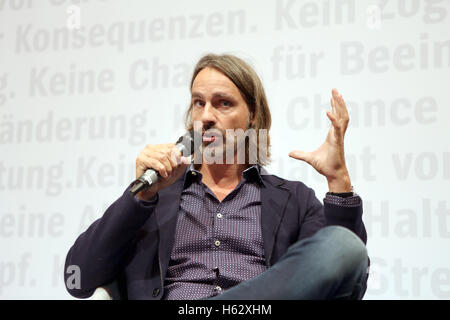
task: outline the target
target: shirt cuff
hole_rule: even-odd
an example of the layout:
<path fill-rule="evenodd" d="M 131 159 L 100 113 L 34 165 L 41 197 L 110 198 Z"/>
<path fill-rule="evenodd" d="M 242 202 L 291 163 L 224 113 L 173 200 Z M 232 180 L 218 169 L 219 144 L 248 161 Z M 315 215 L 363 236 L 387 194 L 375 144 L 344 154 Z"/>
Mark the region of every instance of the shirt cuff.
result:
<path fill-rule="evenodd" d="M 335 194 L 327 193 L 326 196 L 323 201 L 328 204 L 332 204 L 337 206 L 348 207 L 355 207 L 361 205 L 362 200 L 361 200 L 360 196 L 355 193 L 354 192 L 352 196 L 347 197 L 343 197 Z"/>

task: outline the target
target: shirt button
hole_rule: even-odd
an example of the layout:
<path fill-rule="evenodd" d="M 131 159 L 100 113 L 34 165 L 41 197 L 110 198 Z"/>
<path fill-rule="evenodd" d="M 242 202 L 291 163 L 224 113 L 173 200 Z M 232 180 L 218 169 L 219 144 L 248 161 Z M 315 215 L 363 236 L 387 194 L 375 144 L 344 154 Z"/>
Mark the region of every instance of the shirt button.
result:
<path fill-rule="evenodd" d="M 223 289 L 219 286 L 216 286 L 215 289 L 216 291 L 221 292 L 222 290 Z"/>
<path fill-rule="evenodd" d="M 223 217 L 221 213 L 218 213 L 217 216 L 220 220 L 222 217 Z"/>
<path fill-rule="evenodd" d="M 219 247 L 221 243 L 219 242 L 221 241 L 217 240 L 214 242 L 215 246 Z"/>

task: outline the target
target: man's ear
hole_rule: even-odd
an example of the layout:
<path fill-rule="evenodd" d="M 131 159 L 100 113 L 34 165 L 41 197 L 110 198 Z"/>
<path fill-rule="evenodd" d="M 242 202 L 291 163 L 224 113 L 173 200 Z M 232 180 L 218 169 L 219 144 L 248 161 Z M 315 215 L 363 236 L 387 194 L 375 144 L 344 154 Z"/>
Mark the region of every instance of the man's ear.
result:
<path fill-rule="evenodd" d="M 255 123 L 255 116 L 253 112 L 250 112 L 249 115 L 249 124 L 251 128 L 253 128 Z"/>
<path fill-rule="evenodd" d="M 248 128 L 254 128 L 254 125 L 255 121 L 254 120 L 250 118 L 248 124 Z"/>

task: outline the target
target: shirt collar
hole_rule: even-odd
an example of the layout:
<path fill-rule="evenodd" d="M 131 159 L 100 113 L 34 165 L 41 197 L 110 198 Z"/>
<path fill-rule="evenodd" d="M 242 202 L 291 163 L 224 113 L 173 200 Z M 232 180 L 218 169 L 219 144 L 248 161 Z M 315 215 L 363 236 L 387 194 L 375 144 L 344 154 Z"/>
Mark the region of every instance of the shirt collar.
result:
<path fill-rule="evenodd" d="M 246 181 L 252 182 L 257 181 L 260 185 L 264 185 L 263 179 L 261 177 L 261 171 L 265 169 L 262 169 L 259 165 L 255 164 L 244 170 L 242 174 L 242 178 Z M 194 181 L 201 181 L 202 177 L 201 172 L 195 169 L 194 164 L 191 163 L 184 175 L 184 189 L 188 186 Z"/>

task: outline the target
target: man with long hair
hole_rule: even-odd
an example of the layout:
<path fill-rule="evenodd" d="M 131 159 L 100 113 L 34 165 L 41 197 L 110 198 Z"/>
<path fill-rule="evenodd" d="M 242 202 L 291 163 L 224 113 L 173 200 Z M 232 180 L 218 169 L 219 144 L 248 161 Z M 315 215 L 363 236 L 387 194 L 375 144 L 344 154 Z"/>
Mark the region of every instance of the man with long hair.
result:
<path fill-rule="evenodd" d="M 195 68 L 191 83 L 191 101 L 186 113 L 186 128 L 201 133 L 201 147 L 190 159 L 182 156 L 173 143 L 146 146 L 136 160 L 136 176 L 140 177 L 149 167 L 158 172 L 160 179 L 147 189 L 134 196 L 127 190 L 76 241 L 67 255 L 66 266 L 77 265 L 81 271 L 81 284 L 79 288 L 67 288 L 75 297 L 88 297 L 99 287 L 115 281 L 123 298 L 134 299 L 332 299 L 338 298 L 361 299 L 366 289 L 368 260 L 365 244 L 367 237 L 362 218 L 362 200 L 353 190 L 344 157 L 344 137 L 349 119 L 344 100 L 336 89 L 332 89 L 331 110 L 326 113 L 332 123 L 326 141 L 314 152 L 292 151 L 288 156 L 308 163 L 327 179 L 329 190 L 322 205 L 310 188 L 298 181 L 289 181 L 268 173 L 264 167 L 270 162 L 270 137 L 271 115 L 262 83 L 253 69 L 244 61 L 235 56 L 210 54 L 200 59 Z"/>

